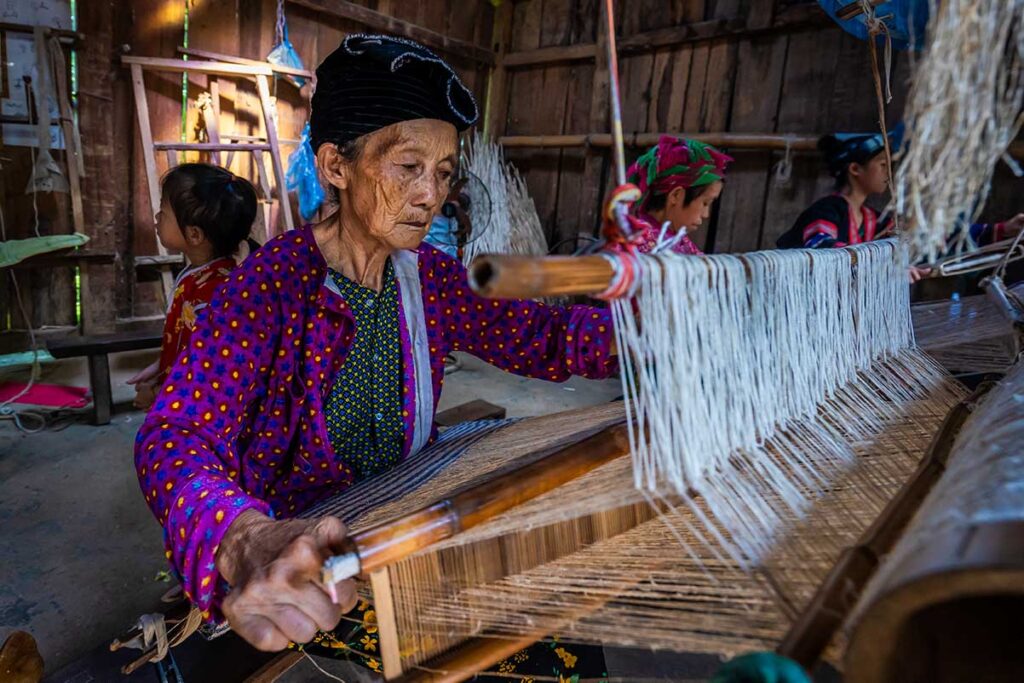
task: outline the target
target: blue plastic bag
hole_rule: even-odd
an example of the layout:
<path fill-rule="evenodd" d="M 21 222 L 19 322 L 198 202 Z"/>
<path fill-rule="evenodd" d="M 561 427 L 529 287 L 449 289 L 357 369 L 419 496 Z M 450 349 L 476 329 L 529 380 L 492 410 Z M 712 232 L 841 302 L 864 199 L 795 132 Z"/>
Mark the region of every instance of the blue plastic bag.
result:
<path fill-rule="evenodd" d="M 885 21 L 895 49 L 911 48 L 919 51 L 924 44 L 926 28 L 929 16 L 929 0 L 890 0 L 874 7 L 875 16 Z M 857 0 L 818 0 L 819 4 L 831 18 L 847 32 L 861 40 L 868 40 L 868 30 L 864 14 L 847 20 L 840 20 L 837 16 L 837 11 Z"/>
<path fill-rule="evenodd" d="M 300 57 L 288 38 L 288 34 L 287 25 L 283 25 L 280 35 L 279 41 L 267 56 L 267 61 L 275 65 L 304 70 L 305 68 Z M 304 77 L 293 75 L 286 75 L 285 78 L 291 82 L 297 87 L 302 87 L 306 81 Z"/>
<path fill-rule="evenodd" d="M 325 194 L 318 178 L 315 162 L 315 157 L 310 142 L 310 126 L 308 121 L 303 130 L 299 144 L 295 150 L 288 157 L 288 168 L 285 181 L 287 191 L 295 191 L 298 197 L 300 214 L 304 220 L 309 220 L 314 216 L 323 202 Z"/>

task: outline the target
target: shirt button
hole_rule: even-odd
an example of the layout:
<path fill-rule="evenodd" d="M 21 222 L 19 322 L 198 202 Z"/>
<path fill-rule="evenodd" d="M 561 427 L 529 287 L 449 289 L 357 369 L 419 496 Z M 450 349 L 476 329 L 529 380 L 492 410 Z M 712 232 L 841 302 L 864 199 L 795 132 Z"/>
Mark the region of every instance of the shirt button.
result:
<path fill-rule="evenodd" d="M 383 414 L 378 412 L 375 417 L 377 421 L 382 421 L 384 418 Z"/>
<path fill-rule="evenodd" d="M 365 306 L 368 308 L 373 308 L 375 303 L 375 302 L 374 298 L 368 298 L 366 301 Z"/>
<path fill-rule="evenodd" d="M 374 354 L 373 358 L 374 362 L 380 362 L 380 355 L 378 354 Z"/>

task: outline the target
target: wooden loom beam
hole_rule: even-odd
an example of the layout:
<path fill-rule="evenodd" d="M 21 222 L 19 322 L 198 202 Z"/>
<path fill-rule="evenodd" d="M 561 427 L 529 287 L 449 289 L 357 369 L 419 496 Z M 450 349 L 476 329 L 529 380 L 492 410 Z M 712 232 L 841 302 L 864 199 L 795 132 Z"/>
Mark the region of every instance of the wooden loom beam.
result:
<path fill-rule="evenodd" d="M 484 255 L 475 259 L 468 269 L 469 284 L 476 294 L 490 298 L 531 298 L 547 296 L 558 296 L 595 295 L 608 289 L 615 273 L 612 261 L 602 255 L 537 257 L 506 255 Z"/>
<path fill-rule="evenodd" d="M 791 627 L 777 649 L 778 653 L 796 661 L 807 670 L 812 670 L 853 607 L 850 595 L 859 595 L 879 566 L 883 557 L 890 551 L 932 488 L 942 475 L 957 436 L 968 417 L 993 384 L 987 382 L 950 410 L 934 437 L 916 471 L 884 509 L 871 526 L 862 533 L 856 544 L 844 550 L 806 607 Z"/>
<path fill-rule="evenodd" d="M 289 4 L 306 8 L 320 14 L 359 23 L 377 31 L 382 31 L 411 39 L 450 55 L 491 66 L 496 64 L 495 54 L 470 42 L 449 37 L 409 22 L 398 19 L 345 0 L 286 0 Z"/>
<path fill-rule="evenodd" d="M 486 522 L 511 509 L 548 492 L 630 452 L 627 426 L 619 423 L 517 470 L 512 471 L 395 520 L 374 526 L 355 534 L 348 539 L 349 546 L 358 556 L 360 573 L 369 574 L 402 560 L 438 542 Z"/>

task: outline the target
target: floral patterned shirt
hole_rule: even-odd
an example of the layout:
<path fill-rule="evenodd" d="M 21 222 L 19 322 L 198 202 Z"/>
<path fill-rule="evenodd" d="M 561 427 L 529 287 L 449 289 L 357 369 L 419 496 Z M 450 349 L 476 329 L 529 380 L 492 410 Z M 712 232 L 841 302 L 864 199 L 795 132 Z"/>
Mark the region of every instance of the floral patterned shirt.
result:
<path fill-rule="evenodd" d="M 314 502 L 345 489 L 356 477 L 351 466 L 333 452 L 324 417 L 326 400 L 353 344 L 355 323 L 350 307 L 333 282 L 309 225 L 274 238 L 242 263 L 199 314 L 189 348 L 177 360 L 136 438 L 135 463 L 145 500 L 164 529 L 168 558 L 181 577 L 186 595 L 212 620 L 220 617 L 218 606 L 228 588 L 215 569 L 215 555 L 224 532 L 240 513 L 251 508 L 279 518 L 294 516 Z M 469 289 L 463 265 L 423 243 L 416 251 L 395 253 L 413 261 L 413 278 L 418 277 L 419 301 L 400 296 L 399 310 L 422 308 L 426 339 L 399 317 L 402 358 L 402 417 L 405 436 L 402 459 L 412 451 L 418 407 L 429 406 L 431 416 L 443 386 L 445 354 L 463 350 L 509 372 L 560 382 L 573 375 L 604 379 L 617 369 L 617 359 L 610 355 L 612 327 L 609 311 L 585 306 L 553 307 L 530 301 L 480 299 Z M 428 387 L 417 385 L 413 346 L 429 352 Z"/>
<path fill-rule="evenodd" d="M 661 224 L 653 217 L 645 213 L 636 215 L 646 226 L 641 234 L 637 248 L 640 253 L 649 253 L 657 246 L 661 231 Z M 674 253 L 689 255 L 702 255 L 703 253 L 685 233 L 669 250 Z M 675 234 L 668 229 L 665 236 L 665 241 L 671 240 Z"/>
<path fill-rule="evenodd" d="M 159 373 L 158 378 L 161 382 L 166 376 L 168 371 L 183 350 L 187 347 L 195 325 L 198 312 L 207 306 L 216 291 L 228 278 L 235 266 L 234 260 L 230 258 L 219 258 L 200 266 L 183 270 L 176 279 L 175 288 L 165 321 L 159 361 Z"/>

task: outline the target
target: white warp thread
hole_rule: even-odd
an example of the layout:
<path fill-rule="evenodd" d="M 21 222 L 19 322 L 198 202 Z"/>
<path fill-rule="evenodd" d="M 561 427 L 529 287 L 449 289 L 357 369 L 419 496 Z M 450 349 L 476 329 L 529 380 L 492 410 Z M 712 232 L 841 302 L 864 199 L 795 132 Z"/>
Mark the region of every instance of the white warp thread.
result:
<path fill-rule="evenodd" d="M 856 413 L 831 420 L 828 412 L 850 413 L 851 399 L 837 397 L 864 386 L 863 401 L 895 400 L 913 394 L 881 366 L 888 360 L 899 364 L 901 373 L 914 373 L 914 363 L 899 356 L 913 345 L 905 249 L 888 240 L 837 250 L 792 250 L 698 257 L 669 254 L 639 257 L 638 297 L 612 303 L 618 348 L 631 351 L 620 358 L 627 412 L 632 418 L 631 443 L 636 487 L 658 495 L 701 496 L 717 520 L 733 557 L 749 567 L 770 551 L 780 518 L 777 501 L 797 512 L 829 484 L 830 468 L 843 468 L 853 456 L 849 441 L 877 426 L 864 424 Z"/>

